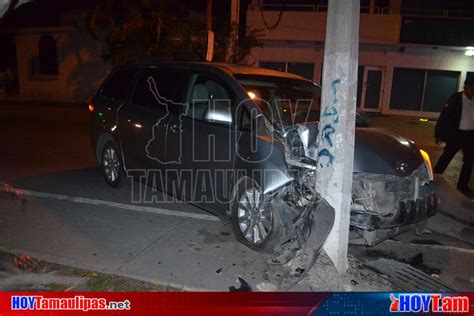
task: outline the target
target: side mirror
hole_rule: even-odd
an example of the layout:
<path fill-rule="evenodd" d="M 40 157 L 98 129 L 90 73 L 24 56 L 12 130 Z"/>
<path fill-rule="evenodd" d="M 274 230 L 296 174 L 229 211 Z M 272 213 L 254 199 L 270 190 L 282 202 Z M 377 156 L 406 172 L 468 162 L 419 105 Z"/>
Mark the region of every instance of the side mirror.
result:
<path fill-rule="evenodd" d="M 232 124 L 233 118 L 232 120 L 232 116 L 231 107 L 228 105 L 222 105 L 214 104 L 212 107 L 212 105 L 205 111 L 203 116 L 203 120 L 210 123 L 214 123 L 228 125 Z"/>

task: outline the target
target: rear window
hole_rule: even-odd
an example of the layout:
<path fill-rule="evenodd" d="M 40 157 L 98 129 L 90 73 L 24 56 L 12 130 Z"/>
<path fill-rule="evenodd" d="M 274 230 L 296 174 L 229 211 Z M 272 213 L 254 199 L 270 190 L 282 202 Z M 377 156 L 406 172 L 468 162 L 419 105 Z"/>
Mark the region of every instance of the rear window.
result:
<path fill-rule="evenodd" d="M 127 98 L 132 81 L 135 75 L 136 71 L 135 69 L 128 69 L 124 70 L 118 70 L 113 72 L 106 81 L 102 89 L 102 95 L 106 97 L 114 99 L 123 101 Z"/>

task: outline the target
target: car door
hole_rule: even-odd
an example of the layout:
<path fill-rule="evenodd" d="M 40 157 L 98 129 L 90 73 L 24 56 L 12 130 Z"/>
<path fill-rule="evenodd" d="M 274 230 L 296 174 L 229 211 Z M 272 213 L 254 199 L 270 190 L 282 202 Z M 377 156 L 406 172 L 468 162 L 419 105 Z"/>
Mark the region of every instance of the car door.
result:
<path fill-rule="evenodd" d="M 186 95 L 186 104 L 179 122 L 170 122 L 170 126 L 179 126 L 182 137 L 181 176 L 180 190 L 186 189 L 185 195 L 193 204 L 204 204 L 208 207 L 218 210 L 225 210 L 230 197 L 230 190 L 233 173 L 233 165 L 235 149 L 234 103 L 234 94 L 222 80 L 212 73 L 200 72 L 195 72 L 190 75 L 189 84 Z M 220 113 L 230 113 L 230 118 L 221 120 L 217 115 L 210 119 L 209 114 L 211 109 L 219 109 Z M 175 140 L 176 134 L 172 134 L 171 138 Z"/>
<path fill-rule="evenodd" d="M 119 115 L 120 123 L 120 132 L 123 150 L 130 169 L 158 170 L 162 171 L 167 163 L 167 128 L 170 117 L 180 112 L 180 107 L 187 81 L 187 71 L 180 69 L 149 67 L 142 70 L 136 83 L 131 101 L 122 108 Z"/>

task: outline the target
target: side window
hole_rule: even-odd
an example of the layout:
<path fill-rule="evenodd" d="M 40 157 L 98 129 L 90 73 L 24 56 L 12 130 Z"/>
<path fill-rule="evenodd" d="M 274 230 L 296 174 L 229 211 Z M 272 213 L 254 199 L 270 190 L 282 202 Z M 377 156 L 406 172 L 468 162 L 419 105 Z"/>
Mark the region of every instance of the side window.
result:
<path fill-rule="evenodd" d="M 137 83 L 134 94 L 132 99 L 132 103 L 137 105 L 154 108 L 163 107 L 168 104 L 168 110 L 176 112 L 180 111 L 179 105 L 174 103 L 182 103 L 184 94 L 187 84 L 187 73 L 185 70 L 175 69 L 164 69 L 154 68 L 143 70 Z"/>
<path fill-rule="evenodd" d="M 126 70 L 119 70 L 112 73 L 103 86 L 101 94 L 106 97 L 122 101 L 126 99 L 129 93 L 129 89 L 131 88 L 131 83 L 135 75 L 136 70 L 132 69 L 128 69 Z"/>
<path fill-rule="evenodd" d="M 190 89 L 188 90 L 187 101 L 187 109 L 185 110 L 183 115 L 197 120 L 204 120 L 204 115 L 206 111 L 211 106 L 231 112 L 231 95 L 224 85 L 220 83 L 217 79 L 205 74 L 196 74 L 191 77 Z"/>

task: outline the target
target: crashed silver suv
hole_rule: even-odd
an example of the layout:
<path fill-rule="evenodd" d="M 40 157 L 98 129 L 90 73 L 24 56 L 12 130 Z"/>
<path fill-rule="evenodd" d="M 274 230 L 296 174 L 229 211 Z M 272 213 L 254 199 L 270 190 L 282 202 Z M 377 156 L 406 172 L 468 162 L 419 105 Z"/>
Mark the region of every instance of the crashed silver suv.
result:
<path fill-rule="evenodd" d="M 90 106 L 92 112 L 91 131 L 93 148 L 106 180 L 112 186 L 117 186 L 125 175 L 213 213 L 226 223 L 231 222 L 236 239 L 258 251 L 273 251 L 288 245 L 301 244 L 301 239 L 307 240 L 312 221 L 318 223 L 317 208 L 321 200 L 315 186 L 319 168 L 332 162 L 319 148 L 318 125 L 320 114 L 320 87 L 298 76 L 264 69 L 208 63 L 159 63 L 151 61 L 131 64 L 115 69 L 105 81 Z M 411 141 L 387 131 L 369 127 L 359 115 L 357 119 L 351 219 L 352 232 L 372 245 L 376 240 L 378 231 L 385 237 L 403 227 L 421 222 L 436 212 L 438 203 L 429 158 Z M 326 236 L 332 226 L 330 219 L 323 229 Z"/>

